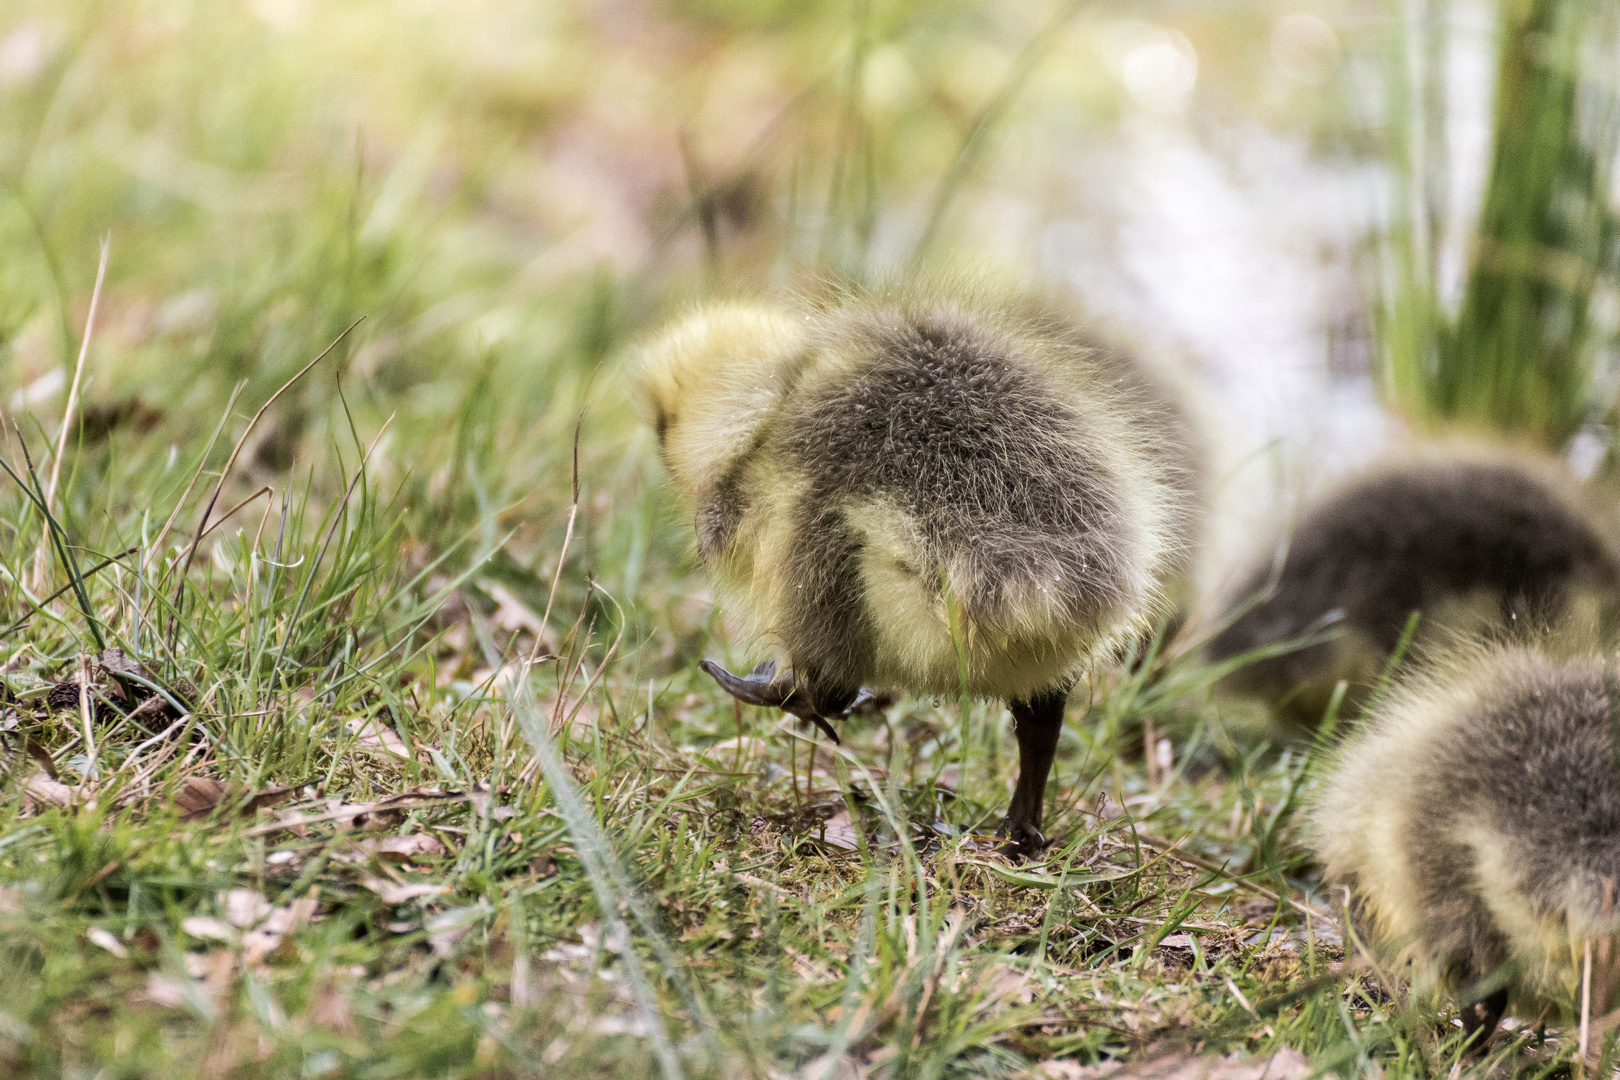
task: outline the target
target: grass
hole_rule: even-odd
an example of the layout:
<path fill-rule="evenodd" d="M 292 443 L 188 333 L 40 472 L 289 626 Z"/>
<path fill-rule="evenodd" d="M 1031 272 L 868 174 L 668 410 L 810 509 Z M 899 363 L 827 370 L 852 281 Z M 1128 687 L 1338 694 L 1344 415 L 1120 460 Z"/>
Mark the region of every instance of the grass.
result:
<path fill-rule="evenodd" d="M 1613 427 L 1611 319 L 1597 309 L 1611 297 L 1617 270 L 1610 165 L 1620 150 L 1620 103 L 1607 64 L 1620 30 L 1609 6 L 1574 0 L 1530 0 L 1500 4 L 1493 137 L 1481 210 L 1470 229 L 1461 297 L 1452 305 L 1441 295 L 1443 233 L 1456 208 L 1447 208 L 1447 96 L 1470 89 L 1447 85 L 1450 7 L 1442 4 L 1411 7 L 1390 53 L 1386 95 L 1393 200 L 1379 258 L 1382 281 L 1381 371 L 1386 395 L 1422 429 L 1448 425 L 1508 433 L 1551 450 L 1562 450 L 1584 426 L 1607 435 Z"/>
<path fill-rule="evenodd" d="M 616 366 L 631 335 L 680 298 L 821 259 L 856 276 L 888 250 L 948 249 L 955 209 L 982 195 L 1001 125 L 1056 106 L 1104 124 L 1118 107 L 1087 75 L 1095 14 L 1065 6 L 1023 17 L 980 6 L 912 7 L 690 3 L 610 34 L 586 15 L 489 2 L 468 19 L 366 3 L 335 7 L 83 1 L 9 6 L 0 17 L 0 351 L 7 375 L 0 512 L 5 774 L 0 807 L 0 1071 L 15 1076 L 299 1076 L 1074 1077 L 1082 1064 L 1154 1054 L 1302 1054 L 1314 1070 L 1443 1076 L 1460 1060 L 1454 1030 L 1340 943 L 1300 839 L 1312 757 L 1221 711 L 1194 656 L 1158 651 L 1130 670 L 1101 671 L 1072 702 L 1050 800 L 1048 859 L 1013 867 L 982 834 L 1002 811 L 1016 760 L 1000 708 L 911 700 L 848 724 L 841 750 L 725 697 L 695 667 L 705 653 L 752 663 L 712 604 Z M 601 187 L 636 171 L 663 92 L 632 92 L 651 69 L 687 115 L 706 115 L 697 72 L 775 84 L 768 118 L 744 140 L 693 133 L 669 205 Z M 925 206 L 909 244 L 884 237 L 883 222 Z M 101 237 L 111 234 L 104 292 L 89 326 Z M 65 402 L 82 351 L 82 403 Z"/>

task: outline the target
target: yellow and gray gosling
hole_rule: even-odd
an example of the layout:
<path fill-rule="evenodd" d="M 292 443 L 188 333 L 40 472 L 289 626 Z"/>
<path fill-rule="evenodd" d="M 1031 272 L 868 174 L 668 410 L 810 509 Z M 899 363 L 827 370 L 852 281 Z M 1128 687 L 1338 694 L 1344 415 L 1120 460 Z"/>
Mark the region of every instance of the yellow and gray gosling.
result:
<path fill-rule="evenodd" d="M 1558 461 L 1450 445 L 1368 469 L 1306 510 L 1291 535 L 1276 543 L 1287 550 L 1280 567 L 1269 553 L 1234 593 L 1229 625 L 1211 640 L 1207 654 L 1216 662 L 1321 632 L 1328 640 L 1245 665 L 1224 681 L 1227 689 L 1270 700 L 1286 715 L 1305 723 L 1317 722 L 1338 680 L 1350 682 L 1352 703 L 1364 696 L 1397 645 L 1413 611 L 1420 612 L 1421 642 L 1437 640 L 1431 630 L 1470 631 L 1520 624 L 1556 624 L 1575 615 L 1613 614 L 1620 587 L 1620 558 L 1586 511 L 1573 481 Z"/>
<path fill-rule="evenodd" d="M 1352 924 L 1369 934 L 1389 956 L 1412 959 L 1420 987 L 1458 991 L 1464 1024 L 1482 1048 L 1506 1007 L 1533 1018 L 1549 1002 L 1577 1016 L 1588 948 L 1591 966 L 1589 1016 L 1599 1017 L 1611 1006 L 1620 972 L 1613 935 L 1620 929 L 1620 691 L 1613 666 L 1596 657 L 1561 660 L 1528 646 L 1492 644 L 1456 652 L 1399 681 L 1352 733 L 1327 777 L 1314 809 L 1312 841 L 1330 883 L 1348 892 Z M 1508 984 L 1481 997 L 1479 981 L 1504 974 Z"/>
<path fill-rule="evenodd" d="M 1044 793 L 1070 687 L 1089 663 L 1111 656 L 1161 612 L 1166 586 L 1182 569 L 1194 514 L 1185 420 L 1149 371 L 1053 308 L 968 287 L 915 287 L 844 295 L 822 304 L 715 303 L 678 320 L 641 351 L 638 382 L 668 469 L 694 507 L 698 549 L 721 594 L 774 655 L 743 678 L 706 659 L 703 667 L 737 698 L 826 724 L 863 702 L 863 687 L 951 696 L 960 690 L 958 643 L 970 693 L 1009 701 L 1020 749 L 1020 775 L 1003 830 L 1022 851 L 1038 850 Z"/>

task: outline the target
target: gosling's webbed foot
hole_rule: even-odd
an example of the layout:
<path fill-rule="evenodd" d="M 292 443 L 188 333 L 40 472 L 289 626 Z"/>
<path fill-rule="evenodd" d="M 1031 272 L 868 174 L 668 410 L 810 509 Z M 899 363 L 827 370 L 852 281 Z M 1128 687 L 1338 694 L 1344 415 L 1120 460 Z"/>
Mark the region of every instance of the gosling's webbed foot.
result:
<path fill-rule="evenodd" d="M 1047 842 L 1043 835 L 1035 825 L 1027 821 L 1015 821 L 1010 814 L 997 829 L 997 833 L 1007 838 L 1000 850 L 1002 854 L 1011 858 L 1022 860 L 1037 858 L 1045 849 Z"/>
<path fill-rule="evenodd" d="M 765 660 L 745 676 L 736 676 L 715 660 L 703 659 L 699 666 L 712 677 L 730 694 L 744 703 L 779 709 L 814 724 L 836 744 L 842 742 L 827 720 L 845 718 L 853 712 L 878 704 L 883 698 L 864 687 L 841 703 L 832 706 L 814 701 L 790 670 L 779 672 L 774 661 Z"/>
<path fill-rule="evenodd" d="M 723 689 L 743 703 L 792 711 L 793 706 L 804 704 L 791 679 L 777 678 L 775 661 L 763 661 L 746 676 L 736 676 L 718 662 L 705 658 L 700 661 L 700 667 L 720 684 Z"/>

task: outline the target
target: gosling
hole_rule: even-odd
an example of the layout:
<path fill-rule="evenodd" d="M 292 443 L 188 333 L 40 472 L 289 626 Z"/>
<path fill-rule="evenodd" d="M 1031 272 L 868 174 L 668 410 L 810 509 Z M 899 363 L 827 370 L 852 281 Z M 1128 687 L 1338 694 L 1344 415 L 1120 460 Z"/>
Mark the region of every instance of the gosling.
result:
<path fill-rule="evenodd" d="M 1020 752 L 1019 777 L 1002 830 L 1017 853 L 1039 851 L 1044 797 L 1069 690 L 1088 665 L 1113 657 L 1151 625 L 1186 560 L 1196 501 L 1186 418 L 1155 371 L 1097 338 L 1055 306 L 978 287 L 931 285 L 842 293 L 823 303 L 712 303 L 677 321 L 641 351 L 638 382 L 669 472 L 694 507 L 698 550 L 722 597 L 773 655 L 741 678 L 708 659 L 702 666 L 738 700 L 785 710 L 823 727 L 868 700 L 869 689 L 943 695 L 967 692 L 1009 702 Z"/>
<path fill-rule="evenodd" d="M 1476 1050 L 1483 1049 L 1506 1008 L 1533 1019 L 1547 1004 L 1563 1007 L 1566 1017 L 1603 1015 L 1613 1002 L 1620 969 L 1613 936 L 1620 927 L 1620 688 L 1613 665 L 1597 657 L 1558 659 L 1539 648 L 1498 643 L 1453 652 L 1393 684 L 1392 692 L 1358 724 L 1329 772 L 1312 816 L 1312 841 L 1329 883 L 1348 894 L 1351 920 L 1388 958 L 1413 961 L 1419 989 L 1456 991 L 1464 1024 Z M 1591 995 L 1582 1011 L 1580 997 L 1583 977 Z"/>
<path fill-rule="evenodd" d="M 1385 463 L 1357 476 L 1305 511 L 1287 544 L 1280 568 L 1270 556 L 1250 572 L 1228 608 L 1227 625 L 1208 643 L 1208 655 L 1216 663 L 1303 638 L 1313 643 L 1245 664 L 1222 681 L 1227 690 L 1269 700 L 1283 717 L 1308 726 L 1320 719 L 1338 681 L 1347 681 L 1351 708 L 1363 701 L 1403 635 L 1413 612 L 1419 612 L 1420 645 L 1459 633 L 1488 631 L 1525 624 L 1612 620 L 1620 597 L 1620 560 L 1559 462 L 1449 445 L 1411 460 Z"/>

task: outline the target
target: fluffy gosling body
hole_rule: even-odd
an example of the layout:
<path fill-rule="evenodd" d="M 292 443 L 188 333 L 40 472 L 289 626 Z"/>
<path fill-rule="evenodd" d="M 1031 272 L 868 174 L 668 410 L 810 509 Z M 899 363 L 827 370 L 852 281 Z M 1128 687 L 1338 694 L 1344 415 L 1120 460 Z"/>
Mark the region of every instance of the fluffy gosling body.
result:
<path fill-rule="evenodd" d="M 819 720 L 845 715 L 863 687 L 955 695 L 964 673 L 970 693 L 1009 700 L 1017 723 L 1022 767 L 1006 830 L 1025 849 L 1040 845 L 1041 803 L 1069 688 L 1082 670 L 1143 630 L 1163 606 L 1166 585 L 1182 571 L 1194 511 L 1185 421 L 1150 371 L 1050 307 L 973 288 L 919 287 L 843 296 L 824 304 L 713 303 L 676 322 L 640 355 L 639 384 L 671 475 L 694 505 L 698 550 L 730 609 L 744 616 L 773 658 L 742 679 L 707 661 L 705 667 L 735 695 Z"/>
<path fill-rule="evenodd" d="M 1286 716 L 1305 724 L 1317 722 L 1338 680 L 1350 682 L 1352 704 L 1363 698 L 1398 643 L 1413 611 L 1420 612 L 1420 642 L 1438 640 L 1436 633 L 1472 632 L 1525 622 L 1551 624 L 1613 612 L 1620 589 L 1620 559 L 1582 504 L 1581 496 L 1559 462 L 1474 448 L 1445 447 L 1411 460 L 1383 463 L 1350 480 L 1306 510 L 1291 535 L 1276 543 L 1287 551 L 1280 565 L 1269 555 L 1250 572 L 1228 608 L 1236 617 L 1211 641 L 1207 652 L 1216 661 L 1321 632 L 1328 640 L 1245 665 L 1226 680 L 1228 689 L 1268 699 Z"/>
<path fill-rule="evenodd" d="M 1610 1006 L 1620 969 L 1612 938 L 1620 927 L 1620 692 L 1614 668 L 1599 658 L 1558 659 L 1524 645 L 1475 646 L 1402 681 L 1353 731 L 1326 780 L 1313 814 L 1314 845 L 1329 881 L 1349 891 L 1351 917 L 1389 956 L 1413 960 L 1420 986 L 1461 991 L 1492 975 L 1508 973 L 1508 985 L 1476 1001 L 1462 1000 L 1464 1021 L 1482 1047 L 1508 1005 L 1532 1019 L 1547 1002 L 1577 1011 L 1587 943 L 1594 943 L 1590 1015 L 1597 1018 Z"/>

